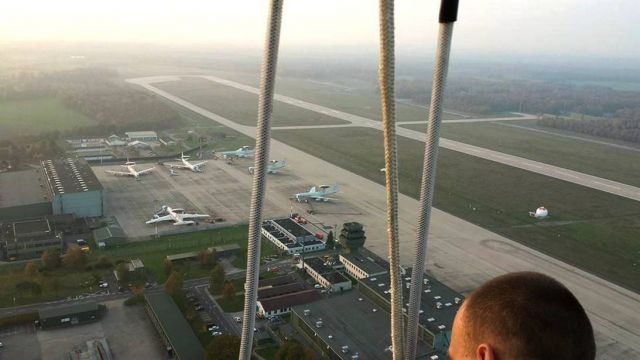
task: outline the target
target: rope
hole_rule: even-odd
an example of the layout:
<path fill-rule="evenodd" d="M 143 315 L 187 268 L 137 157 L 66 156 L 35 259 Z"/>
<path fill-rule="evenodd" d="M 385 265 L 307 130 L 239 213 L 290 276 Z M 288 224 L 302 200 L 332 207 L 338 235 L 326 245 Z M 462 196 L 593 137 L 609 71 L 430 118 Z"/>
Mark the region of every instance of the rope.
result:
<path fill-rule="evenodd" d="M 416 256 L 412 272 L 408 316 L 406 354 L 406 359 L 415 359 L 418 333 L 419 315 L 423 276 L 424 271 L 430 218 L 435 182 L 441 120 L 443 109 L 443 99 L 448 67 L 450 48 L 454 22 L 440 22 L 436 59 L 433 76 L 431 101 L 426 139 L 420 198 L 420 212 L 415 250 Z"/>
<path fill-rule="evenodd" d="M 402 359 L 404 352 L 403 319 L 402 280 L 400 275 L 398 210 L 398 194 L 397 145 L 396 138 L 394 77 L 395 73 L 394 42 L 394 0 L 379 0 L 380 42 L 379 57 L 380 55 L 379 76 L 380 90 L 381 94 L 382 124 L 384 137 L 385 178 L 386 186 L 387 232 L 390 269 L 391 307 L 391 342 L 394 360 Z"/>
<path fill-rule="evenodd" d="M 260 260 L 260 248 L 262 216 L 266 184 L 266 169 L 268 165 L 269 154 L 270 124 L 272 112 L 279 41 L 282 14 L 283 0 L 271 0 L 270 4 L 268 28 L 265 43 L 265 49 L 261 73 L 261 81 L 258 105 L 257 128 L 252 194 L 251 201 L 248 240 L 247 265 L 243 319 L 239 360 L 247 360 L 251 359 L 255 319 Z"/>

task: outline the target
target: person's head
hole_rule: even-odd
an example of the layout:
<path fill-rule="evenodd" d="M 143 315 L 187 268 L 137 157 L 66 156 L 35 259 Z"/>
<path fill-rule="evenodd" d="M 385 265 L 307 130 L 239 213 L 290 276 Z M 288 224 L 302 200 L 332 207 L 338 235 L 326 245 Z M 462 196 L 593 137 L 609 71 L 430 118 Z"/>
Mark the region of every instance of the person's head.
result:
<path fill-rule="evenodd" d="M 486 283 L 469 295 L 458 312 L 453 324 L 449 355 L 452 360 L 472 359 L 495 360 L 517 359 L 522 360 L 554 359 L 577 360 L 589 360 L 595 358 L 595 342 L 591 324 L 583 308 L 573 294 L 564 286 L 552 278 L 542 274 L 533 272 L 519 272 L 500 276 Z"/>

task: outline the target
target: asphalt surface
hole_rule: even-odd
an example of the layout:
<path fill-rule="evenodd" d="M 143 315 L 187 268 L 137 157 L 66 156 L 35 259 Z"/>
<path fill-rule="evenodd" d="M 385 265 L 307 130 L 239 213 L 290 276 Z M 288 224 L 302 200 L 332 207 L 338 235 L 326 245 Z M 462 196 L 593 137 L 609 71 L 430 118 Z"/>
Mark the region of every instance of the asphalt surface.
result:
<path fill-rule="evenodd" d="M 461 293 L 467 293 L 493 277 L 512 271 L 538 271 L 543 272 L 561 281 L 577 296 L 587 311 L 595 328 L 599 359 L 640 358 L 640 295 L 475 225 L 433 208 L 427 256 L 427 268 L 435 277 Z M 287 158 L 290 172 L 295 172 L 296 176 L 306 178 L 310 184 L 339 182 L 343 190 L 337 196 L 341 201 L 313 204 L 319 211 L 316 221 L 331 224 L 340 224 L 347 220 L 361 221 L 367 228 L 367 247 L 382 257 L 387 258 L 385 198 L 384 187 L 376 183 L 277 141 L 271 140 L 271 158 Z M 411 264 L 414 256 L 414 244 L 419 201 L 399 193 L 400 247 L 402 264 Z M 150 85 L 155 82 L 179 80 L 177 76 L 161 76 L 127 80 L 217 122 L 255 138 L 255 128 L 238 124 Z M 268 199 L 285 195 L 273 190 L 273 183 L 278 181 L 279 175 L 268 179 Z M 344 213 L 331 213 L 332 207 L 343 208 L 349 206 L 352 210 L 347 218 Z"/>

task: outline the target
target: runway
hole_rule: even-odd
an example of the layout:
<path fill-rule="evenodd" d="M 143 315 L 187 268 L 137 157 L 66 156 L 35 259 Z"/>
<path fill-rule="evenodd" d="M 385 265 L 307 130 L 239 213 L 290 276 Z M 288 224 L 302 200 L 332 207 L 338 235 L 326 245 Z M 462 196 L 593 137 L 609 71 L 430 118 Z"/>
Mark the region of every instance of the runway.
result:
<path fill-rule="evenodd" d="M 444 138 L 440 138 L 441 147 L 529 171 L 602 191 L 635 200 L 640 202 L 640 188 L 607 179 L 586 174 L 536 161 L 483 148 Z M 348 113 L 282 95 L 276 94 L 274 99 L 312 111 L 335 117 L 349 122 L 353 125 L 372 128 L 382 131 L 382 127 L 379 121 Z M 197 76 L 211 81 L 255 94 L 259 92 L 257 88 L 212 76 Z M 424 133 L 398 126 L 397 135 L 424 142 L 426 137 Z M 519 120 L 536 118 L 526 114 L 520 114 L 525 117 L 517 117 L 486 119 L 471 119 L 449 120 L 444 122 L 477 122 L 503 120 Z M 283 129 L 308 128 L 303 126 L 299 127 L 288 126 Z M 401 122 L 398 124 L 408 124 L 416 122 Z M 332 127 L 331 124 L 323 127 Z"/>
<path fill-rule="evenodd" d="M 598 359 L 621 359 L 640 358 L 640 295 L 630 291 L 470 223 L 434 208 L 432 215 L 432 224 L 427 253 L 427 269 L 446 284 L 463 293 L 467 293 L 489 279 L 506 272 L 528 270 L 541 271 L 558 279 L 573 291 L 585 307 L 593 323 L 597 335 Z M 387 257 L 386 236 L 385 192 L 382 186 L 308 154 L 299 151 L 281 142 L 272 140 L 271 145 L 272 158 L 287 158 L 289 170 L 309 185 L 338 182 L 343 190 L 335 196 L 341 200 L 334 203 L 314 203 L 318 214 L 313 220 L 329 225 L 338 224 L 351 220 L 363 222 L 367 233 L 366 246 L 382 257 Z M 213 120 L 255 138 L 255 128 L 241 125 L 197 106 L 153 86 L 153 82 L 179 80 L 179 77 L 162 76 L 132 79 L 128 81 Z M 399 194 L 399 214 L 402 263 L 409 264 L 413 256 L 418 203 L 415 199 Z M 268 198 L 286 196 L 286 191 L 281 190 L 277 176 L 268 177 Z M 304 211 L 304 205 L 296 203 L 294 211 Z"/>

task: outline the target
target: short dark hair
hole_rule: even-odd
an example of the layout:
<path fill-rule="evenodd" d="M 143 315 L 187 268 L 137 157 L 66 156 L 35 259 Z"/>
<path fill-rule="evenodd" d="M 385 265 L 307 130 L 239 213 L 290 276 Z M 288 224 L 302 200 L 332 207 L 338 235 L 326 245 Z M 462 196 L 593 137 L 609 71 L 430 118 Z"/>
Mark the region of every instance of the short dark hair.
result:
<path fill-rule="evenodd" d="M 517 272 L 500 276 L 486 283 L 471 294 L 465 301 L 464 318 L 468 327 L 467 336 L 471 344 L 489 343 L 497 346 L 497 356 L 518 359 L 578 359 L 582 360 L 595 358 L 595 344 L 592 326 L 583 308 L 574 295 L 563 285 L 551 277 L 535 272 Z"/>

